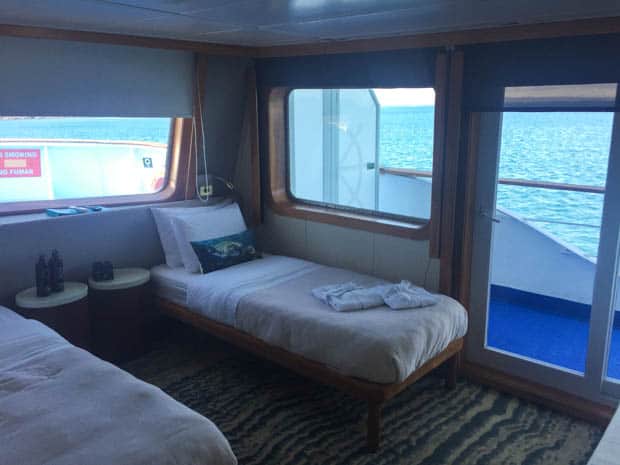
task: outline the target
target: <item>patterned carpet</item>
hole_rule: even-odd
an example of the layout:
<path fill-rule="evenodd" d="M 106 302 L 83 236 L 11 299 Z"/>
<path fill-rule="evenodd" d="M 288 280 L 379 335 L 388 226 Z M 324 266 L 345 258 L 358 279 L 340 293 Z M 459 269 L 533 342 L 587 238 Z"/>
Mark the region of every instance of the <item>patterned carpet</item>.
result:
<path fill-rule="evenodd" d="M 465 381 L 460 381 L 456 390 L 445 390 L 440 379 L 429 377 L 422 380 L 388 403 L 384 410 L 382 446 L 377 454 L 367 454 L 364 449 L 366 405 L 335 390 L 317 385 L 277 367 L 237 353 L 230 355 L 226 349 L 210 354 L 195 345 L 175 344 L 157 350 L 123 367 L 137 376 L 160 387 L 179 401 L 209 418 L 223 431 L 242 465 L 267 464 L 288 465 L 316 464 L 421 465 L 499 465 L 586 464 L 603 431 L 599 428 L 518 399 Z"/>

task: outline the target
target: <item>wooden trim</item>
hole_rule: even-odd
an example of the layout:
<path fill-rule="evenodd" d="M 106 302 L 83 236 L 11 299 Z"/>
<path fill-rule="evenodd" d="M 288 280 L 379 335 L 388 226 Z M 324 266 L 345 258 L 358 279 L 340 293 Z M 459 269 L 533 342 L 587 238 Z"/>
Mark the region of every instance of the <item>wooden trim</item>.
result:
<path fill-rule="evenodd" d="M 427 240 L 430 236 L 430 225 L 434 219 L 423 223 L 395 219 L 387 217 L 366 215 L 360 212 L 322 206 L 316 206 L 295 201 L 288 191 L 287 128 L 287 101 L 291 88 L 277 87 L 267 90 L 267 113 L 263 133 L 267 140 L 268 162 L 268 186 L 267 199 L 272 209 L 276 214 L 349 228 L 364 230 L 375 233 L 383 234 L 417 240 Z"/>
<path fill-rule="evenodd" d="M 448 84 L 448 56 L 444 51 L 437 54 L 435 74 L 435 104 L 434 127 L 432 179 L 436 180 L 432 183 L 431 204 L 431 211 L 429 229 L 429 258 L 440 258 L 441 243 L 440 236 L 441 235 L 443 182 L 446 127 L 446 120 Z"/>
<path fill-rule="evenodd" d="M 348 211 L 323 207 L 313 206 L 296 202 L 290 196 L 287 189 L 287 133 L 286 113 L 288 95 L 291 89 L 282 87 L 270 89 L 268 93 L 267 120 L 265 127 L 268 144 L 269 164 L 268 200 L 274 212 L 281 215 L 340 226 L 413 239 L 428 239 L 428 223 L 422 225 L 417 223 L 393 220 L 387 218 L 370 216 Z"/>
<path fill-rule="evenodd" d="M 255 226 L 260 225 L 262 216 L 261 187 L 261 176 L 260 163 L 259 140 L 258 115 L 258 101 L 256 68 L 252 65 L 248 72 L 246 93 L 247 92 L 249 119 L 250 153 L 251 198 L 247 200 L 251 208 L 249 218 L 251 223 Z"/>
<path fill-rule="evenodd" d="M 466 377 L 474 382 L 487 385 L 500 391 L 508 393 L 543 406 L 601 426 L 606 427 L 614 413 L 615 408 L 611 406 L 592 402 L 586 399 L 569 394 L 563 391 L 532 382 L 492 369 L 476 364 L 467 362 L 462 365 L 461 373 Z"/>
<path fill-rule="evenodd" d="M 253 56 L 260 58 L 367 52 L 419 48 L 444 47 L 523 40 L 542 39 L 591 35 L 599 35 L 620 33 L 620 17 L 614 17 L 561 21 L 535 24 L 492 27 L 385 37 L 347 40 L 337 40 L 300 44 L 260 47 L 252 47 L 132 35 L 5 24 L 0 24 L 0 36 L 5 36 L 111 44 L 163 49 L 184 50 L 213 55 Z"/>
<path fill-rule="evenodd" d="M 612 17 L 551 22 L 526 25 L 517 25 L 427 33 L 389 37 L 347 40 L 336 40 L 313 43 L 260 47 L 256 49 L 257 56 L 262 58 L 294 56 L 319 55 L 381 51 L 405 49 L 437 47 L 451 47 L 475 44 L 504 42 L 511 41 L 555 38 L 620 33 L 620 16 Z"/>
<path fill-rule="evenodd" d="M 480 117 L 479 113 L 469 114 L 468 144 L 466 166 L 466 178 L 465 185 L 463 218 L 462 245 L 460 261 L 461 265 L 460 270 L 460 275 L 458 282 L 459 300 L 465 308 L 469 308 L 470 303 L 471 281 L 473 251 L 475 210 L 477 183 L 478 145 L 479 139 Z"/>
<path fill-rule="evenodd" d="M 177 304 L 161 298 L 156 298 L 156 306 L 167 315 L 191 325 L 248 352 L 282 366 L 300 375 L 326 385 L 332 386 L 356 398 L 369 402 L 369 415 L 367 435 L 368 446 L 372 451 L 379 447 L 381 408 L 382 404 L 395 396 L 416 381 L 449 360 L 447 375 L 447 381 L 449 385 L 455 375 L 454 370 L 458 356 L 463 346 L 463 337 L 452 341 L 445 349 L 425 363 L 400 383 L 380 384 L 344 375 L 324 365 L 265 342 L 247 333 L 217 322 Z"/>
<path fill-rule="evenodd" d="M 460 143 L 461 107 L 463 80 L 463 73 L 464 59 L 462 51 L 456 51 L 451 54 L 449 79 L 448 106 L 446 118 L 445 149 L 443 162 L 442 193 L 441 201 L 440 262 L 439 292 L 453 297 L 454 265 L 456 206 L 457 200 L 458 166 Z"/>
<path fill-rule="evenodd" d="M 283 202 L 271 203 L 271 207 L 276 214 L 348 228 L 364 230 L 373 233 L 390 235 L 415 240 L 423 240 L 428 239 L 429 235 L 428 223 L 424 224 L 417 224 L 380 217 L 375 217 L 337 209 L 307 205 L 293 202 L 288 200 Z"/>
<path fill-rule="evenodd" d="M 81 42 L 131 46 L 162 49 L 183 50 L 215 55 L 253 56 L 256 52 L 255 48 L 250 47 L 191 41 L 131 35 L 62 29 L 4 24 L 0 24 L 0 36 L 4 36 Z"/>
<path fill-rule="evenodd" d="M 37 213 L 49 208 L 63 208 L 69 205 L 89 205 L 122 206 L 135 205 L 182 200 L 186 189 L 187 179 L 183 174 L 188 155 L 187 148 L 187 142 L 191 132 L 191 118 L 174 118 L 171 124 L 171 133 L 168 160 L 168 169 L 167 184 L 165 188 L 159 192 L 152 194 L 147 194 L 101 197 L 92 197 L 73 199 L 43 200 L 39 201 L 12 202 L 0 204 L 0 216 L 16 214 Z"/>

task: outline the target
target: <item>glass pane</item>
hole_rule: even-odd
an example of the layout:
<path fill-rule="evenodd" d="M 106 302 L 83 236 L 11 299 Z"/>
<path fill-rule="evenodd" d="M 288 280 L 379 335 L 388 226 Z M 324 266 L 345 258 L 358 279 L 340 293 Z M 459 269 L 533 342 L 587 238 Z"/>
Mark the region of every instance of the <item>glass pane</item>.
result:
<path fill-rule="evenodd" d="M 155 193 L 165 187 L 168 148 L 171 123 L 171 118 L 78 118 L 56 117 L 26 118 L 0 117 L 0 202 L 10 202 L 98 197 Z"/>
<path fill-rule="evenodd" d="M 430 218 L 431 183 L 434 125 L 434 89 L 297 89 L 290 93 L 289 102 L 289 188 L 292 195 L 298 199 L 317 203 L 424 219 Z"/>
<path fill-rule="evenodd" d="M 613 119 L 613 113 L 567 112 L 516 112 L 503 114 L 497 199 L 493 235 L 489 311 L 487 322 L 487 347 L 579 372 L 584 372 L 587 349 L 593 288 Z"/>
<path fill-rule="evenodd" d="M 613 312 L 611 334 L 611 339 L 608 357 L 607 373 L 607 377 L 614 379 L 616 381 L 620 381 L 620 275 L 616 279 L 616 293 L 613 304 Z M 620 257 L 617 258 L 620 262 Z"/>

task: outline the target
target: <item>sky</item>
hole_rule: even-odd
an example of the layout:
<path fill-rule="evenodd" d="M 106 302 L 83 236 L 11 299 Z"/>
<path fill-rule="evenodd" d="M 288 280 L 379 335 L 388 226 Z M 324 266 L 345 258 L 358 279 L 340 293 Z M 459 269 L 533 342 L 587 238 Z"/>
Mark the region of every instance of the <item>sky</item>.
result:
<path fill-rule="evenodd" d="M 396 88 L 392 89 L 374 89 L 376 95 L 379 101 L 382 106 L 433 106 L 435 101 L 435 94 L 434 89 L 430 88 L 406 89 L 408 88 Z"/>

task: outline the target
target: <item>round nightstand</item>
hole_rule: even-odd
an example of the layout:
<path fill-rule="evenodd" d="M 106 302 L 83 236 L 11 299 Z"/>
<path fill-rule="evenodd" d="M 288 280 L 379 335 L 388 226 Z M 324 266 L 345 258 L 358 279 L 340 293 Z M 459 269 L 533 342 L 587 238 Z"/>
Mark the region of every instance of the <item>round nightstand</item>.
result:
<path fill-rule="evenodd" d="M 93 345 L 94 353 L 110 362 L 120 362 L 134 358 L 145 352 L 147 348 L 145 330 L 149 308 L 148 301 L 150 295 L 148 291 L 148 284 L 150 280 L 150 273 L 147 269 L 135 268 L 119 268 L 114 270 L 114 279 L 107 281 L 95 281 L 89 278 L 91 323 L 93 335 Z"/>
<path fill-rule="evenodd" d="M 88 286 L 82 283 L 74 282 L 65 282 L 63 292 L 53 293 L 46 297 L 37 297 L 35 288 L 29 288 L 17 294 L 15 298 L 18 312 L 25 317 L 38 320 L 55 330 L 73 344 L 86 349 L 90 349 L 91 334 L 88 301 Z"/>

